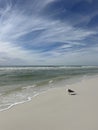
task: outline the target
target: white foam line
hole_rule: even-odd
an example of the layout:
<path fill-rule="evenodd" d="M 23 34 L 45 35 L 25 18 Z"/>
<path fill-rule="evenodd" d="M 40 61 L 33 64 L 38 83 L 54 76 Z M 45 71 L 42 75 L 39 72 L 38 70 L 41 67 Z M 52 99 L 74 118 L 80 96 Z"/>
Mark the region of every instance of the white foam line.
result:
<path fill-rule="evenodd" d="M 15 106 L 16 105 L 25 103 L 31 101 L 32 99 L 33 98 L 39 95 L 41 93 L 37 93 L 31 97 L 28 97 L 26 101 L 17 102 L 12 104 L 8 107 L 0 110 L 0 112 L 5 111 Z"/>
<path fill-rule="evenodd" d="M 32 98 L 30 97 L 29 96 L 27 101 L 26 101 L 19 102 L 12 104 L 8 107 L 0 110 L 0 112 L 3 111 L 7 110 L 11 108 L 16 105 L 21 104 L 26 102 L 31 101 Z"/>
<path fill-rule="evenodd" d="M 39 95 L 40 94 L 44 93 L 48 90 L 44 91 L 39 93 L 37 93 L 31 97 L 27 97 L 29 98 L 25 101 L 17 102 L 12 104 L 8 107 L 0 110 L 0 112 L 5 111 L 15 106 L 16 105 L 25 103 L 31 101 L 32 99 L 33 98 Z"/>

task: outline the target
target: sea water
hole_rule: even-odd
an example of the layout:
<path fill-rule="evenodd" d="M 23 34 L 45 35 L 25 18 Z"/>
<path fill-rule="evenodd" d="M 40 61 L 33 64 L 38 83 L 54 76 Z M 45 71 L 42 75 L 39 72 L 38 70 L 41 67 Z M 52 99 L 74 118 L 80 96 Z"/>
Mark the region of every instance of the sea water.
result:
<path fill-rule="evenodd" d="M 98 75 L 98 67 L 96 66 L 36 66 L 16 67 L 15 66 L 13 67 L 9 66 L 11 67 L 0 67 L 0 111 L 5 110 L 9 108 L 14 105 L 31 100 L 31 98 L 41 93 L 42 92 L 54 87 L 58 87 L 57 86 L 61 87 L 61 85 L 56 85 L 58 84 L 62 81 L 64 81 L 65 85 L 66 86 L 69 82 L 70 84 L 71 79 L 77 78 L 85 76 L 96 75 Z"/>

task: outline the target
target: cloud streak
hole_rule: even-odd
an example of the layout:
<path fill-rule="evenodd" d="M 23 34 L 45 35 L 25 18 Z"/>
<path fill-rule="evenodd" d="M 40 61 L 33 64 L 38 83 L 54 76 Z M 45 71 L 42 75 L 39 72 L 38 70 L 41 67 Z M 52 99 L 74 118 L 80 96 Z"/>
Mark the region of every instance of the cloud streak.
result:
<path fill-rule="evenodd" d="M 50 11 L 52 17 L 48 17 L 47 15 L 42 13 L 42 12 L 46 10 L 46 8 L 54 3 L 54 5 L 57 3 L 57 0 L 28 0 L 30 1 L 25 0 L 20 2 L 20 1 L 15 2 L 15 0 L 11 0 L 5 1 L 7 0 L 1 0 L 0 2 L 2 3 L 0 7 L 0 64 L 3 65 L 3 64 L 8 65 L 22 65 L 49 64 L 86 64 L 90 63 L 90 65 L 93 60 L 89 58 L 89 62 L 87 62 L 87 57 L 89 57 L 93 58 L 96 54 L 98 56 L 97 50 L 93 55 L 92 55 L 94 48 L 98 48 L 98 46 L 94 46 L 97 44 L 97 37 L 98 33 L 97 28 L 95 29 L 89 28 L 83 25 L 83 22 L 87 24 L 88 24 L 95 15 L 96 11 L 96 9 L 94 13 L 92 10 L 92 15 L 89 17 L 84 16 L 84 19 L 84 22 L 83 19 L 81 24 L 81 19 L 71 23 L 71 21 L 66 19 L 62 20 L 62 19 L 53 18 L 57 12 L 56 11 L 53 15 Z M 64 8 L 65 6 L 65 11 L 69 14 L 68 12 L 77 16 L 77 12 L 71 12 L 72 6 L 69 11 L 66 6 L 68 3 L 65 2 L 65 4 L 62 8 L 64 12 Z M 84 56 L 85 49 L 87 51 L 86 56 L 83 61 L 82 55 Z M 77 1 L 72 5 L 69 3 L 69 5 L 74 6 L 77 5 Z M 83 18 L 83 16 L 81 17 L 80 17 L 82 13 L 78 14 L 80 19 Z M 54 10 L 57 10 L 57 7 L 54 6 L 53 11 Z M 92 1 L 88 1 L 89 3 L 88 5 L 92 3 Z M 63 3 L 63 0 L 58 0 L 62 3 Z M 88 41 L 92 42 L 93 41 L 93 43 L 88 43 Z M 93 39 L 89 40 L 91 36 L 92 38 Z M 70 19 L 73 21 L 75 21 L 74 19 Z M 94 36 L 96 40 L 94 40 Z M 87 22 L 85 22 L 86 19 Z M 96 61 L 95 64 L 97 64 Z M 61 14 L 62 16 L 62 11 Z M 80 26 L 75 26 L 78 25 Z"/>

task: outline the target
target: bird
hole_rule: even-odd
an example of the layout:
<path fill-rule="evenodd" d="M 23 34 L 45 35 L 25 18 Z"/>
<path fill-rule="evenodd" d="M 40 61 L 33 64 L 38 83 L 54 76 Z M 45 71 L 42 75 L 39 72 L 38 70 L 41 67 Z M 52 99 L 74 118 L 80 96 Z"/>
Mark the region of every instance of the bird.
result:
<path fill-rule="evenodd" d="M 70 93 L 73 93 L 76 92 L 70 89 L 68 89 L 69 94 Z"/>
<path fill-rule="evenodd" d="M 71 95 L 76 95 L 75 91 L 70 89 L 67 89 L 67 92 Z"/>

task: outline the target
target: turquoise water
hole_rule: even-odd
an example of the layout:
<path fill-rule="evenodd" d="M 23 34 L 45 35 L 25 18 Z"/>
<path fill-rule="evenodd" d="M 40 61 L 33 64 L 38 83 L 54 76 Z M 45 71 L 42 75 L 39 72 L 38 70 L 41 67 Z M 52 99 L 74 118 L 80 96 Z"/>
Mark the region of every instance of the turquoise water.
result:
<path fill-rule="evenodd" d="M 40 93 L 41 92 L 45 91 L 52 87 L 56 87 L 55 83 L 56 84 L 59 81 L 63 81 L 61 80 L 67 81 L 73 78 L 78 77 L 88 76 L 93 75 L 97 75 L 98 73 L 98 67 L 93 66 L 40 66 L 42 67 L 38 66 L 37 67 L 33 66 L 34 67 L 0 67 L 0 110 L 3 110 L 9 108 L 14 105 L 19 103 L 24 102 L 29 100 L 34 96 Z M 65 83 L 67 83 L 66 81 Z"/>

